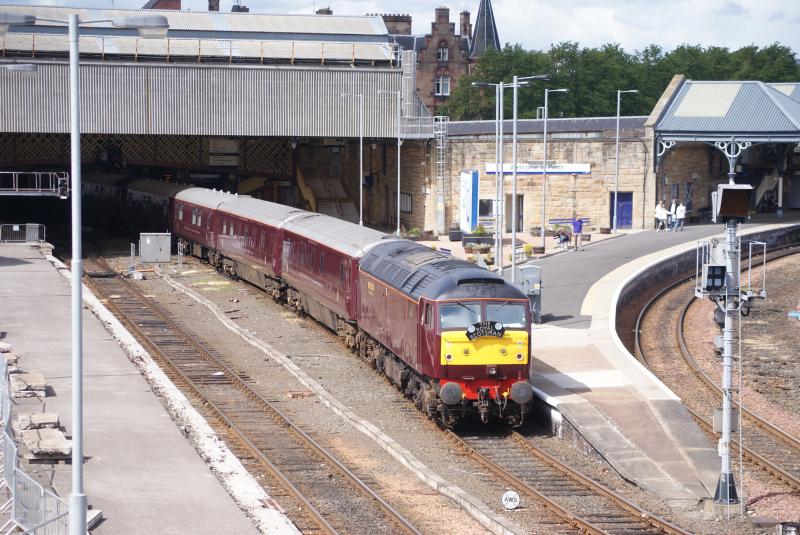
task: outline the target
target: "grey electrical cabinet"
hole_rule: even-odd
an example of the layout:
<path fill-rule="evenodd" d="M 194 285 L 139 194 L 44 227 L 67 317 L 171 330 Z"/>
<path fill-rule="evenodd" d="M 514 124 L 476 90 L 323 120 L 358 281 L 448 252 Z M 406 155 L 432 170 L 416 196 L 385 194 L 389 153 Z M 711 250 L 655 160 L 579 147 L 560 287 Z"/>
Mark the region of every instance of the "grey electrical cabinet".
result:
<path fill-rule="evenodd" d="M 140 233 L 139 247 L 141 263 L 169 263 L 171 260 L 171 233 Z"/>

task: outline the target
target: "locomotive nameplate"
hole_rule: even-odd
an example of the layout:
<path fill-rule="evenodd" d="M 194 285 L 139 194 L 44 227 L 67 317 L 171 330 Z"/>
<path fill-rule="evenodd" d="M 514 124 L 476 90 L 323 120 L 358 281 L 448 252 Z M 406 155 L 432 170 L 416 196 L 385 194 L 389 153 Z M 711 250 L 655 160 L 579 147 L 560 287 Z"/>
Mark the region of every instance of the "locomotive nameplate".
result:
<path fill-rule="evenodd" d="M 468 327 L 466 333 L 468 340 L 472 341 L 481 337 L 492 337 L 503 338 L 505 331 L 505 329 L 502 323 L 490 321 L 481 321 L 483 322 L 478 322 Z"/>

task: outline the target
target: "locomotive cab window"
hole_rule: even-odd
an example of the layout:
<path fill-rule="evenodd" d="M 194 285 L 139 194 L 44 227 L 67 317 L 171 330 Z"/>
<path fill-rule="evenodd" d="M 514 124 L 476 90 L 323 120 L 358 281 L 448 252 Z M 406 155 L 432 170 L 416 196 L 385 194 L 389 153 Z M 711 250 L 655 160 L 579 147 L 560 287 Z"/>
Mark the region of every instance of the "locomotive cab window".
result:
<path fill-rule="evenodd" d="M 498 322 L 502 323 L 505 328 L 525 328 L 526 310 L 526 305 L 522 303 L 508 302 L 503 303 L 486 303 L 486 319 L 490 321 Z"/>
<path fill-rule="evenodd" d="M 480 303 L 464 303 L 456 302 L 454 303 L 447 303 L 440 305 L 440 322 L 442 330 L 451 329 L 463 329 L 480 321 L 482 316 Z"/>
<path fill-rule="evenodd" d="M 428 302 L 425 306 L 424 325 L 426 329 L 430 330 L 434 327 L 433 312 L 433 305 Z"/>

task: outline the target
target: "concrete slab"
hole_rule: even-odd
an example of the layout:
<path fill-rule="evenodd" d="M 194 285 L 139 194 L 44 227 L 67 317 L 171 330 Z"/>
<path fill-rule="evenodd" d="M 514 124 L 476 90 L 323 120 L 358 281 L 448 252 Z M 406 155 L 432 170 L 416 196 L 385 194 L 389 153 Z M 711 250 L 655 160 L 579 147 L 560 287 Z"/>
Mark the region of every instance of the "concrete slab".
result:
<path fill-rule="evenodd" d="M 533 384 L 538 396 L 552 406 L 624 477 L 668 499 L 696 500 L 710 497 L 716 487 L 718 459 L 716 448 L 699 429 L 678 397 L 628 352 L 615 332 L 616 307 L 620 289 L 638 273 L 650 266 L 695 247 L 696 240 L 720 233 L 720 225 L 697 226 L 687 233 L 662 233 L 646 232 L 629 236 L 593 247 L 591 255 L 548 259 L 542 262 L 545 292 L 544 311 L 551 310 L 548 322 L 533 328 Z M 748 225 L 745 233 L 790 227 L 796 221 L 767 225 Z M 545 267 L 552 273 L 559 270 L 555 282 L 550 282 Z M 559 282 L 566 277 L 570 284 Z"/>
<path fill-rule="evenodd" d="M 90 506 L 103 510 L 105 519 L 94 533 L 163 534 L 258 533 L 253 526 L 173 423 L 138 371 L 96 318 L 84 311 L 84 359 L 85 483 Z M 26 246 L 2 245 L 0 249 L 0 299 L 6 306 L 0 307 L 0 324 L 23 367 L 42 370 L 54 397 L 22 400 L 17 410 L 23 412 L 42 412 L 42 401 L 48 410 L 59 413 L 68 435 L 71 431 L 70 307 L 68 283 L 37 250 Z M 54 466 L 52 485 L 56 493 L 65 498 L 70 492 L 69 466 Z"/>

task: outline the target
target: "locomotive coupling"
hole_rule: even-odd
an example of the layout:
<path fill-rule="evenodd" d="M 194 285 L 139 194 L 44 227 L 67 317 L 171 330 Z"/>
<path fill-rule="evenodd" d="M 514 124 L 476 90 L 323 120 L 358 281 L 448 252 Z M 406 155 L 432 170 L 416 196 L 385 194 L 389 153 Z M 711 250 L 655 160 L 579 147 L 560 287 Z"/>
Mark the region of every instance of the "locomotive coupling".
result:
<path fill-rule="evenodd" d="M 526 381 L 516 381 L 511 387 L 510 392 L 510 396 L 513 401 L 520 405 L 523 405 L 531 401 L 533 397 L 533 387 Z"/>
<path fill-rule="evenodd" d="M 454 382 L 449 382 L 440 387 L 439 396 L 446 405 L 455 405 L 461 402 L 463 393 L 459 384 Z"/>

